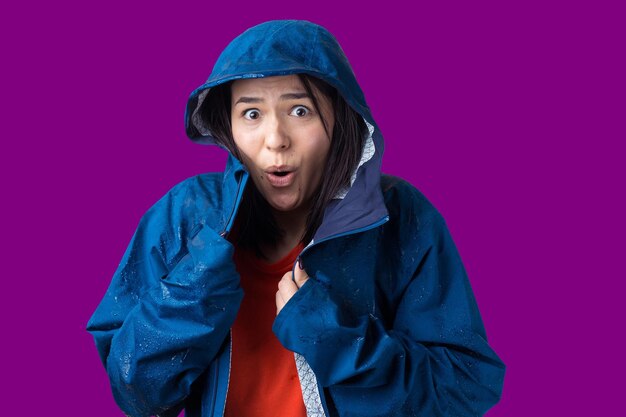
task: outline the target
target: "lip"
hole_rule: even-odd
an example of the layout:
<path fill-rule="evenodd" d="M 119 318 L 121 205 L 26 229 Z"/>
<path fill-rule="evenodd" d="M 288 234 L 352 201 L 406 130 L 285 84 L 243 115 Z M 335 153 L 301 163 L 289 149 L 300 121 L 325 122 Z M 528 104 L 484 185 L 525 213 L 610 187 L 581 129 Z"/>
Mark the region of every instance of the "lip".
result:
<path fill-rule="evenodd" d="M 277 188 L 286 187 L 290 186 L 293 182 L 295 177 L 295 167 L 284 165 L 279 166 L 271 166 L 265 170 L 267 180 L 272 186 Z M 276 175 L 276 172 L 288 172 L 288 174 L 282 176 Z"/>

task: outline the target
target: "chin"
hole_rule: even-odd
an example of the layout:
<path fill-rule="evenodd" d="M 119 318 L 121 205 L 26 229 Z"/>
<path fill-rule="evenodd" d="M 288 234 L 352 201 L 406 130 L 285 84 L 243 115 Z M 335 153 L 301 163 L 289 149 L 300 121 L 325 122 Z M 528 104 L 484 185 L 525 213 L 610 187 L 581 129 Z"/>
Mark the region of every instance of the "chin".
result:
<path fill-rule="evenodd" d="M 282 212 L 290 212 L 295 210 L 300 206 L 296 205 L 292 205 L 274 204 L 270 204 L 270 205 L 274 210 Z"/>
<path fill-rule="evenodd" d="M 267 200 L 270 206 L 275 210 L 283 212 L 289 212 L 298 209 L 300 206 L 299 201 L 287 200 Z"/>

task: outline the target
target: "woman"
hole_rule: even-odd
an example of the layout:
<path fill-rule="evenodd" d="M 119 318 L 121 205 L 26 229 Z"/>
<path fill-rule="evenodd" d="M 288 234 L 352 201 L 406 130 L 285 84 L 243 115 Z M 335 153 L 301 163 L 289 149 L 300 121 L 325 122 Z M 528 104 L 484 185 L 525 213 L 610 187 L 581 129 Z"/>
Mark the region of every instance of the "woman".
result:
<path fill-rule="evenodd" d="M 88 324 L 108 373 L 116 402 L 130 416 L 175 415 L 183 408 L 190 416 L 408 416 L 481 415 L 499 399 L 505 367 L 488 345 L 479 313 L 460 259 L 442 217 L 416 189 L 403 180 L 380 174 L 383 141 L 352 71 L 337 41 L 324 28 L 305 21 L 270 21 L 249 29 L 233 41 L 221 54 L 207 82 L 191 93 L 186 112 L 187 133 L 193 141 L 218 144 L 231 152 L 224 173 L 198 175 L 175 186 L 144 215 L 105 296 Z"/>

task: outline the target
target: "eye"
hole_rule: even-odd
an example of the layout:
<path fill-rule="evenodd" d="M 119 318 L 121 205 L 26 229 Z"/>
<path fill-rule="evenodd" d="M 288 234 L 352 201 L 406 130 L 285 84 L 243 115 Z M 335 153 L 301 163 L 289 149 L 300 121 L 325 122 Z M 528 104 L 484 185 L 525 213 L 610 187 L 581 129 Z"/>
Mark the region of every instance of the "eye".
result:
<path fill-rule="evenodd" d="M 304 117 L 308 115 L 309 115 L 310 111 L 307 107 L 300 105 L 298 105 L 293 108 L 290 114 L 299 117 Z"/>
<path fill-rule="evenodd" d="M 243 117 L 250 120 L 255 120 L 259 118 L 260 116 L 260 114 L 258 110 L 254 109 L 247 109 L 249 110 L 245 110 L 243 114 Z"/>

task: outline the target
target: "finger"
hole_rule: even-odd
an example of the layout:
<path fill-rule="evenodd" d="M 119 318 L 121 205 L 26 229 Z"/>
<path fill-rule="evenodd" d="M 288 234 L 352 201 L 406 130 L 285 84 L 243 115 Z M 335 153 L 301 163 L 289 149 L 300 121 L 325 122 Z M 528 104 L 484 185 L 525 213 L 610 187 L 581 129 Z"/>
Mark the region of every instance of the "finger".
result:
<path fill-rule="evenodd" d="M 280 291 L 277 291 L 275 296 L 276 302 L 276 307 L 277 309 L 276 314 L 278 315 L 286 303 L 285 302 L 282 297 L 280 293 Z"/>
<path fill-rule="evenodd" d="M 279 292 L 283 299 L 285 303 L 297 292 L 298 288 L 296 284 L 292 281 L 291 276 L 291 272 L 285 274 L 278 284 L 278 288 Z"/>
<path fill-rule="evenodd" d="M 309 278 L 309 277 L 305 270 L 300 268 L 302 262 L 298 262 L 298 263 L 294 269 L 294 278 L 295 282 L 299 289 Z"/>

